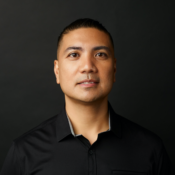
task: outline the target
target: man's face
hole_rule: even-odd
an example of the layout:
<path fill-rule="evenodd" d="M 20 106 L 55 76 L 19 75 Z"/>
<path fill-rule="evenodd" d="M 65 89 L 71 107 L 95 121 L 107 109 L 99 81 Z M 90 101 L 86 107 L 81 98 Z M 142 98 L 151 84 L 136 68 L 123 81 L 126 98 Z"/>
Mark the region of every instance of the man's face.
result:
<path fill-rule="evenodd" d="M 106 98 L 112 88 L 114 81 L 115 83 L 116 64 L 116 60 L 114 57 L 114 51 L 108 35 L 102 31 L 94 28 L 80 28 L 74 30 L 63 36 L 57 56 L 58 60 L 54 60 L 54 70 L 56 77 L 57 82 L 60 86 L 66 98 L 72 99 L 77 101 L 86 102 L 92 102 Z M 96 83 L 90 84 L 79 84 L 82 80 L 92 79 L 96 81 Z"/>

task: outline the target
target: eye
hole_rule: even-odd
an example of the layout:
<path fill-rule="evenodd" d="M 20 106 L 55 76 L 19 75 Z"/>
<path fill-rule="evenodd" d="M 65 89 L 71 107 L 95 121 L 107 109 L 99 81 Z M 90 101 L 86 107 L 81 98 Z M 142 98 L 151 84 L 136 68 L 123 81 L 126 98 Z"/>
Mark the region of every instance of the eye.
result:
<path fill-rule="evenodd" d="M 78 54 L 76 53 L 72 53 L 67 56 L 69 57 L 77 57 Z"/>
<path fill-rule="evenodd" d="M 95 54 L 100 57 L 107 57 L 107 54 L 102 52 Z"/>

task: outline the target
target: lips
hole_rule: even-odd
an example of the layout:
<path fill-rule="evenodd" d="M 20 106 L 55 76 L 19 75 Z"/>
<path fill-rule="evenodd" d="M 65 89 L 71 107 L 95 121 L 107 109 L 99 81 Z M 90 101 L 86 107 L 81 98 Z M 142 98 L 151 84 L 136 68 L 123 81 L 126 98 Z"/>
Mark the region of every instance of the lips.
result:
<path fill-rule="evenodd" d="M 84 80 L 79 82 L 78 84 L 87 83 L 85 82 L 97 83 L 99 82 L 93 79 L 86 79 Z M 89 84 L 90 84 L 91 83 L 89 83 Z"/>
<path fill-rule="evenodd" d="M 96 82 L 82 82 L 84 83 L 79 83 L 78 85 L 83 88 L 89 88 L 96 87 L 98 83 Z"/>

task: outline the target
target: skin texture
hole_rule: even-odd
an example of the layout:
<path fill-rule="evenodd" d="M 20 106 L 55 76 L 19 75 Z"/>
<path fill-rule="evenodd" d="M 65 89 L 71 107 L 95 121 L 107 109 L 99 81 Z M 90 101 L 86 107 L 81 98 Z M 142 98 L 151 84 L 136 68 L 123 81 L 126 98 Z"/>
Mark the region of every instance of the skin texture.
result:
<path fill-rule="evenodd" d="M 115 81 L 116 65 L 116 59 L 114 56 L 114 51 L 108 35 L 104 32 L 94 28 L 80 28 L 69 32 L 69 33 L 64 35 L 57 53 L 57 60 L 54 60 L 54 72 L 56 77 L 56 81 L 60 86 L 65 96 L 66 111 L 68 116 L 72 123 L 75 134 L 81 134 L 88 139 L 91 144 L 93 144 L 97 138 L 99 132 L 103 132 L 109 129 L 108 116 L 108 95 L 110 92 Z M 95 87 L 82 87 L 77 83 L 85 79 L 94 79 L 98 81 Z M 106 48 L 96 48 L 102 46 Z M 70 47 L 77 47 L 75 48 L 67 49 Z"/>

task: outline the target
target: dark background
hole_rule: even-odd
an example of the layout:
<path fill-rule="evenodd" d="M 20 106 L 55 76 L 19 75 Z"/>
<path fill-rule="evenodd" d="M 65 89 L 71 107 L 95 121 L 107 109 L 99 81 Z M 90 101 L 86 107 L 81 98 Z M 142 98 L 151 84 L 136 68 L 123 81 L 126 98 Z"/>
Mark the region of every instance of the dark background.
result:
<path fill-rule="evenodd" d="M 174 1 L 156 1 L 126 0 L 100 1 L 96 0 L 86 1 L 81 0 L 73 1 L 39 0 L 35 1 L 17 0 L 0 0 L 0 105 L 0 169 L 13 140 L 42 122 L 58 113 L 64 103 L 64 95 L 56 81 L 53 69 L 53 62 L 56 57 L 56 44 L 58 35 L 66 25 L 78 18 L 89 17 L 100 21 L 109 31 L 114 38 L 115 46 L 115 53 L 117 60 L 117 66 L 116 81 L 112 90 L 109 96 L 109 100 L 115 111 L 119 114 L 135 122 L 152 131 L 162 138 L 165 146 L 174 167 L 175 165 L 175 91 L 175 54 L 174 50 L 175 46 L 174 42 L 175 38 Z"/>

